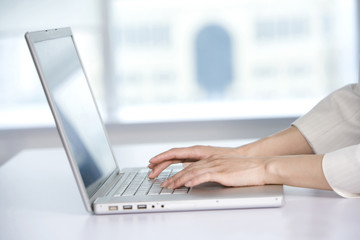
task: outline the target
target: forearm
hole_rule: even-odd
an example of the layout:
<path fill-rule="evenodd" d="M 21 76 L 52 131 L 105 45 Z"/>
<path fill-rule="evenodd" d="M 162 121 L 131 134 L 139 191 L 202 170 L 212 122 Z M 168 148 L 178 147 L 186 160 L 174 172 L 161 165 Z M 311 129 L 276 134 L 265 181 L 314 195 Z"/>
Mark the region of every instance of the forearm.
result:
<path fill-rule="evenodd" d="M 272 157 L 268 158 L 265 162 L 265 180 L 264 178 L 265 184 L 282 184 L 291 186 L 300 187 L 321 189 L 332 190 L 325 178 L 322 167 L 322 163 L 323 155 L 297 155 L 295 156 L 284 156 Z"/>
<path fill-rule="evenodd" d="M 309 154 L 313 154 L 313 150 L 305 138 L 296 127 L 292 126 L 287 129 L 271 136 L 261 139 L 255 142 L 238 148 L 239 153 L 246 156 L 269 156 L 290 155 Z"/>

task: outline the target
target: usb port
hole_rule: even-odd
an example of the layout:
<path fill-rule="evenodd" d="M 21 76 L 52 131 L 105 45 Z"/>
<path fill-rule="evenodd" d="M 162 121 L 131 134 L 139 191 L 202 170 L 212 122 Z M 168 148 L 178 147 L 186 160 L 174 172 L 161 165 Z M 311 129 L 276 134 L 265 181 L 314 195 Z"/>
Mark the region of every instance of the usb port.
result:
<path fill-rule="evenodd" d="M 110 206 L 108 207 L 109 211 L 117 211 L 118 210 L 118 206 Z"/>
<path fill-rule="evenodd" d="M 147 205 L 145 204 L 139 204 L 141 205 L 137 205 L 137 209 L 147 209 Z"/>
<path fill-rule="evenodd" d="M 123 209 L 126 210 L 131 210 L 133 208 L 132 205 L 123 205 Z"/>

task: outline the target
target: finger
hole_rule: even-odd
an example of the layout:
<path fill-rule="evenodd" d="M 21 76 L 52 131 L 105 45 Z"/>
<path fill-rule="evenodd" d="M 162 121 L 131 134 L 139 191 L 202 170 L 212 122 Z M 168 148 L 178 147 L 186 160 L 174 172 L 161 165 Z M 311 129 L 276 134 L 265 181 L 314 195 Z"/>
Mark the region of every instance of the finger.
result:
<path fill-rule="evenodd" d="M 150 159 L 150 163 L 158 163 L 169 160 L 174 159 L 188 159 L 199 160 L 203 158 L 205 154 L 204 153 L 204 149 L 200 146 L 192 146 L 194 147 L 178 148 L 174 148 L 160 154 Z"/>
<path fill-rule="evenodd" d="M 185 168 L 191 165 L 193 163 L 191 162 L 184 162 L 182 163 L 183 167 L 184 168 Z"/>
<path fill-rule="evenodd" d="M 151 162 L 148 166 L 148 168 L 152 169 L 158 164 L 152 164 Z"/>
<path fill-rule="evenodd" d="M 148 176 L 150 178 L 155 178 L 165 169 L 169 166 L 173 164 L 176 164 L 183 162 L 183 165 L 184 169 L 187 166 L 191 165 L 191 162 L 184 162 L 182 161 L 193 161 L 191 160 L 168 160 L 170 161 L 165 161 L 158 164 L 152 164 L 152 163 L 148 165 L 148 168 L 152 169 Z"/>
<path fill-rule="evenodd" d="M 181 163 L 182 161 L 182 165 L 184 169 L 185 168 L 189 166 L 194 162 L 196 161 L 189 159 L 184 159 L 182 160 L 172 160 L 175 161 L 179 161 L 176 163 Z M 159 165 L 160 164 L 162 163 L 154 164 L 155 163 L 150 163 L 148 166 L 148 168 L 152 169 Z M 169 160 L 167 161 L 163 161 L 166 162 L 171 161 Z"/>
<path fill-rule="evenodd" d="M 199 185 L 203 183 L 210 182 L 216 182 L 216 180 L 214 178 L 214 174 L 210 172 L 205 172 L 205 173 L 195 176 L 184 184 L 187 187 L 193 187 Z"/>
<path fill-rule="evenodd" d="M 149 174 L 148 177 L 151 178 L 155 178 L 165 169 L 169 166 L 173 164 L 181 163 L 181 161 L 179 160 L 174 160 L 170 161 L 166 161 L 155 165 L 155 164 L 153 165 L 152 170 Z"/>
<path fill-rule="evenodd" d="M 188 182 L 192 180 L 193 178 L 205 173 L 209 171 L 210 170 L 203 166 L 200 167 L 186 168 L 172 177 L 170 178 L 162 184 L 162 187 L 165 187 L 173 189 L 180 187 L 184 185 Z"/>

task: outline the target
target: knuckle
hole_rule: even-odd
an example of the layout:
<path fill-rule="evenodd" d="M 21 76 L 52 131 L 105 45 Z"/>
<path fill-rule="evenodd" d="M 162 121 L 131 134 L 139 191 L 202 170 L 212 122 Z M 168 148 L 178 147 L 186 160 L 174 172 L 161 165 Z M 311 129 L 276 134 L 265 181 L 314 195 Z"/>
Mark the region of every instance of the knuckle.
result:
<path fill-rule="evenodd" d="M 197 175 L 199 171 L 198 169 L 194 168 L 188 171 L 188 175 Z"/>
<path fill-rule="evenodd" d="M 209 154 L 208 160 L 213 161 L 219 158 L 219 155 L 217 154 L 211 154 L 210 156 Z"/>
<path fill-rule="evenodd" d="M 176 185 L 182 184 L 182 178 L 177 178 L 173 180 L 173 183 Z"/>
<path fill-rule="evenodd" d="M 216 153 L 212 155 L 213 159 L 217 160 L 221 158 L 223 156 L 217 153 Z"/>
<path fill-rule="evenodd" d="M 172 148 L 166 152 L 170 153 L 173 153 L 179 150 L 179 148 Z"/>
<path fill-rule="evenodd" d="M 202 146 L 200 145 L 195 145 L 189 148 L 194 152 L 198 154 L 202 154 L 200 153 L 203 152 Z"/>
<path fill-rule="evenodd" d="M 222 160 L 217 156 L 212 156 L 212 157 L 208 159 L 208 161 L 211 165 L 211 166 L 215 167 L 213 166 L 218 166 L 222 164 Z"/>
<path fill-rule="evenodd" d="M 192 148 L 202 148 L 204 146 L 200 145 L 196 145 L 192 146 Z"/>

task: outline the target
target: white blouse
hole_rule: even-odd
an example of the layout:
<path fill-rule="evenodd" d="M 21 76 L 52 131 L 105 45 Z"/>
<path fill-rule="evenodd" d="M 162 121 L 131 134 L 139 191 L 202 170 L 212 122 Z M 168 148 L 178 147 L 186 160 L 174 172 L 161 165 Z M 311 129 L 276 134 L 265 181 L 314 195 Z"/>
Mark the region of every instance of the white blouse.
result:
<path fill-rule="evenodd" d="M 293 125 L 297 127 L 307 140 L 316 154 L 325 154 L 322 165 L 324 174 L 329 184 L 335 192 L 344 197 L 360 197 L 360 84 L 350 84 L 334 92 L 325 98 L 310 111 L 302 117 L 296 120 Z"/>

